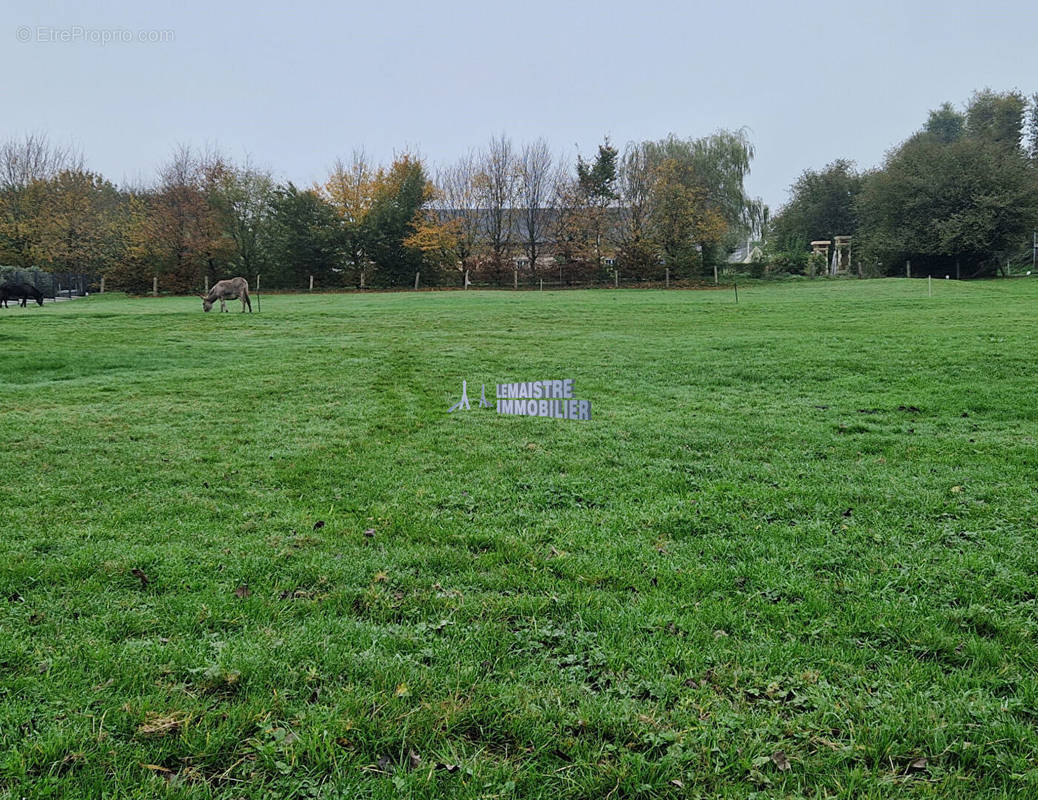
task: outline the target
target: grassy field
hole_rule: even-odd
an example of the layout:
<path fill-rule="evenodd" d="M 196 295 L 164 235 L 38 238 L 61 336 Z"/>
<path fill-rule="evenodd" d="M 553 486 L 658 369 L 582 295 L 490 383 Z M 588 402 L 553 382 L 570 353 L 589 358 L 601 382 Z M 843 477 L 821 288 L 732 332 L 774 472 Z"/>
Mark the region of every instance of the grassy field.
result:
<path fill-rule="evenodd" d="M 473 292 L 263 297 L 263 314 L 202 314 L 197 298 L 133 299 L 111 295 L 0 313 L 0 798 L 405 797 L 513 798 L 842 797 L 1038 797 L 1038 443 L 1038 280 L 962 283 L 894 280 L 741 287 L 737 306 L 730 291 Z M 484 409 L 448 415 L 465 379 L 475 400 L 482 384 L 569 377 L 593 407 L 591 423 L 497 415 Z"/>

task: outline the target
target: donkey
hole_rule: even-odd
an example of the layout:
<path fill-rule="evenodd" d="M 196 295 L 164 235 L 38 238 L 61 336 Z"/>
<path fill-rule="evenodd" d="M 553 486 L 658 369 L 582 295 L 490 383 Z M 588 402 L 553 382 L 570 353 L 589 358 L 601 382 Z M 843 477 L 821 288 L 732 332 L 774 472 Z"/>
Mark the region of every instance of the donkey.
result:
<path fill-rule="evenodd" d="M 27 299 L 33 299 L 40 306 L 44 306 L 44 301 L 42 293 L 34 286 L 28 284 L 8 282 L 0 285 L 0 303 L 3 307 L 8 308 L 8 300 L 13 299 L 20 302 L 21 307 L 26 307 Z"/>
<path fill-rule="evenodd" d="M 212 308 L 215 301 L 219 300 L 222 312 L 227 312 L 225 300 L 241 299 L 243 314 L 247 306 L 250 314 L 252 312 L 247 281 L 241 277 L 236 277 L 231 279 L 219 281 L 211 289 L 207 296 L 202 296 L 203 312 L 209 312 Z"/>

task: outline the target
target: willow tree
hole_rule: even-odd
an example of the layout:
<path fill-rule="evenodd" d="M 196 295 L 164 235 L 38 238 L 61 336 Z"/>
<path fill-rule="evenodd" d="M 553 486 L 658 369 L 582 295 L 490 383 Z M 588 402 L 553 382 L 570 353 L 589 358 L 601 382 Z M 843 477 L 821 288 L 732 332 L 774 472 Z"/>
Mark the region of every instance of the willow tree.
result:
<path fill-rule="evenodd" d="M 759 227 L 763 208 L 761 201 L 748 196 L 744 183 L 756 152 L 744 130 L 733 131 L 721 130 L 707 137 L 684 139 L 671 135 L 660 141 L 646 143 L 646 159 L 655 169 L 668 160 L 682 166 L 680 171 L 690 188 L 700 189 L 707 210 L 725 226 L 722 232 L 732 238 L 742 236 Z M 696 242 L 702 254 L 704 265 L 709 263 L 715 249 L 723 237 L 717 237 Z M 715 225 L 706 225 L 702 228 L 713 236 L 716 232 Z"/>

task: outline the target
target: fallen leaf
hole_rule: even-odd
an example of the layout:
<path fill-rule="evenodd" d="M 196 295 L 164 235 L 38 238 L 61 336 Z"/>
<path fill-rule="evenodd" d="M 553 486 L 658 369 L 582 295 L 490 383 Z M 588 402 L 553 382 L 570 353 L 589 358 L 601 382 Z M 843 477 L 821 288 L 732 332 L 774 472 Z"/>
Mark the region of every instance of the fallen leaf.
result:
<path fill-rule="evenodd" d="M 149 577 L 140 569 L 135 567 L 136 568 L 131 569 L 131 574 L 140 580 L 142 588 L 147 586 L 150 581 Z"/>
<path fill-rule="evenodd" d="M 679 779 L 674 779 L 670 781 L 671 785 L 673 785 L 678 788 L 684 788 L 684 782 Z"/>
<path fill-rule="evenodd" d="M 145 720 L 138 728 L 137 733 L 143 736 L 163 736 L 176 732 L 189 721 L 189 716 L 184 712 L 177 711 L 165 715 L 158 712 L 153 712 L 148 715 Z"/>
<path fill-rule="evenodd" d="M 442 769 L 449 773 L 453 774 L 459 770 L 460 766 L 456 764 L 447 764 L 445 763 L 437 765 L 437 767 Z"/>
<path fill-rule="evenodd" d="M 960 486 L 954 486 L 950 489 L 952 493 L 961 493 L 964 487 Z"/>
<path fill-rule="evenodd" d="M 377 762 L 377 768 L 382 772 L 388 774 L 392 774 L 394 770 L 390 760 L 387 756 L 381 756 Z"/>
<path fill-rule="evenodd" d="M 408 759 L 409 769 L 413 770 L 418 768 L 422 765 L 422 760 L 420 756 L 412 750 L 409 750 L 408 755 Z"/>
<path fill-rule="evenodd" d="M 784 752 L 780 750 L 771 755 L 771 760 L 780 771 L 788 771 L 792 768 Z"/>
<path fill-rule="evenodd" d="M 318 530 L 324 527 L 325 526 L 325 522 L 323 520 L 319 520 L 315 522 L 313 526 L 313 530 Z"/>
<path fill-rule="evenodd" d="M 921 757 L 912 761 L 909 765 L 909 770 L 921 771 L 926 769 L 928 765 L 928 759 L 925 757 Z"/>
<path fill-rule="evenodd" d="M 374 536 L 375 534 L 375 529 L 371 528 L 367 529 L 363 532 L 363 536 L 370 538 Z"/>
<path fill-rule="evenodd" d="M 236 597 L 241 598 L 245 598 L 251 596 L 252 593 L 247 584 L 241 584 L 235 589 L 234 593 Z"/>
<path fill-rule="evenodd" d="M 411 694 L 408 686 L 405 682 L 401 682 L 396 688 L 394 694 L 398 697 L 407 697 Z"/>
<path fill-rule="evenodd" d="M 372 580 L 373 583 L 382 583 L 387 581 L 389 576 L 385 571 L 378 571 L 374 576 Z"/>
<path fill-rule="evenodd" d="M 145 769 L 155 772 L 170 773 L 173 771 L 168 768 L 160 765 L 152 764 L 143 764 L 142 762 L 141 766 Z"/>

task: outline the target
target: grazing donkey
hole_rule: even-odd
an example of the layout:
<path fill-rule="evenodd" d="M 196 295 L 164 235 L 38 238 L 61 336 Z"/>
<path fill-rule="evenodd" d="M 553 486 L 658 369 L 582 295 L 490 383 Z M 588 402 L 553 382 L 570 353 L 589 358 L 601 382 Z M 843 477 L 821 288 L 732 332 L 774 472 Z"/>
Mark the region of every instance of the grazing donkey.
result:
<path fill-rule="evenodd" d="M 250 313 L 252 312 L 247 281 L 241 277 L 236 277 L 231 279 L 219 281 L 212 288 L 207 296 L 202 296 L 204 312 L 209 312 L 212 308 L 215 301 L 219 300 L 222 312 L 227 312 L 225 300 L 241 299 L 243 314 L 247 305 Z"/>
<path fill-rule="evenodd" d="M 33 299 L 38 305 L 43 306 L 44 302 L 42 293 L 34 286 L 28 284 L 8 282 L 0 285 L 0 304 L 7 309 L 9 299 L 13 299 L 20 302 L 21 307 L 26 307 L 27 299 Z"/>

